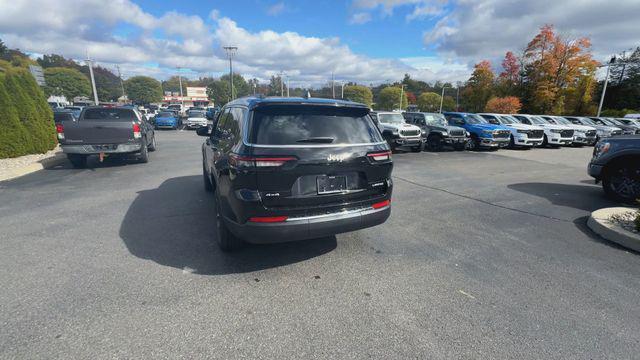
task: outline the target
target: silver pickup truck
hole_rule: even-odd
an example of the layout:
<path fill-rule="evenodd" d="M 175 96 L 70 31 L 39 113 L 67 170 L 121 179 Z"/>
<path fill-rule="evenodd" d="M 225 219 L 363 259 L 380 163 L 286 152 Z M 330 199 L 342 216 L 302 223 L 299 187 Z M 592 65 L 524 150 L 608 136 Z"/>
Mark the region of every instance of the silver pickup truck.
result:
<path fill-rule="evenodd" d="M 153 127 L 142 114 L 133 108 L 119 107 L 115 108 L 99 107 L 88 107 L 83 109 L 78 120 L 61 122 L 56 124 L 57 137 L 63 151 L 75 168 L 85 168 L 89 155 L 98 155 L 101 161 L 106 156 L 138 155 L 140 162 L 147 163 L 149 159 L 148 151 L 156 151 L 156 142 Z"/>

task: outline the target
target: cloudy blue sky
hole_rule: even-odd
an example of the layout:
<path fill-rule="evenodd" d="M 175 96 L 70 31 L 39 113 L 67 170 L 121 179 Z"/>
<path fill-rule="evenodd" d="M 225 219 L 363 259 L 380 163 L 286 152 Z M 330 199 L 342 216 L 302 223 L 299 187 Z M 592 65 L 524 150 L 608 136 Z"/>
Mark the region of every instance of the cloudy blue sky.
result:
<path fill-rule="evenodd" d="M 126 77 L 141 74 L 164 78 L 176 73 L 178 66 L 186 76 L 221 75 L 228 67 L 221 47 L 227 45 L 239 46 L 235 68 L 245 76 L 266 79 L 281 71 L 287 72 L 293 85 L 307 86 L 325 83 L 334 71 L 336 79 L 368 84 L 400 79 L 404 73 L 425 81 L 466 81 L 473 63 L 483 59 L 492 60 L 497 65 L 507 49 L 519 53 L 540 27 L 547 23 L 555 25 L 560 33 L 567 37 L 588 36 L 592 39 L 594 56 L 601 61 L 611 54 L 640 45 L 638 19 L 630 14 L 640 14 L 640 0 L 574 0 L 570 1 L 530 0 L 349 0 L 343 1 L 265 0 L 202 1 L 111 0 L 0 0 L 0 38 L 8 45 L 35 54 L 56 53 L 77 59 L 84 59 L 87 52 L 101 65 L 112 68 L 119 63 Z"/>

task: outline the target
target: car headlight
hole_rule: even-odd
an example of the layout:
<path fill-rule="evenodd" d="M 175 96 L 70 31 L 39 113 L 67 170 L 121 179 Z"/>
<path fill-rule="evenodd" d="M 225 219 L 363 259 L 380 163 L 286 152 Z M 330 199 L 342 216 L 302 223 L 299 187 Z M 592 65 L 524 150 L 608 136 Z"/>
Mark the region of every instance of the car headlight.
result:
<path fill-rule="evenodd" d="M 399 134 L 399 130 L 397 128 L 393 128 L 392 130 L 391 128 L 391 131 L 393 135 L 397 135 Z"/>
<path fill-rule="evenodd" d="M 470 137 L 471 136 L 470 132 L 466 131 L 465 132 L 466 137 Z"/>
<path fill-rule="evenodd" d="M 594 148 L 593 157 L 594 159 L 599 157 L 605 154 L 610 150 L 611 146 L 612 145 L 608 142 L 604 141 L 605 142 L 599 142 Z"/>

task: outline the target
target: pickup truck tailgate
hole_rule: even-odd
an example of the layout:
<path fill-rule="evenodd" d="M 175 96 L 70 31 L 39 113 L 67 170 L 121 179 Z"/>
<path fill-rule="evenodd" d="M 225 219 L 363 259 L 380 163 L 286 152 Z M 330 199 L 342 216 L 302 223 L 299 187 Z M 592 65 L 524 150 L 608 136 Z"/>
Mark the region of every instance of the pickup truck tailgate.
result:
<path fill-rule="evenodd" d="M 69 121 L 64 123 L 64 130 L 66 142 L 78 144 L 111 144 L 124 143 L 133 141 L 133 123 L 130 121 L 111 121 L 92 120 L 88 121 Z"/>

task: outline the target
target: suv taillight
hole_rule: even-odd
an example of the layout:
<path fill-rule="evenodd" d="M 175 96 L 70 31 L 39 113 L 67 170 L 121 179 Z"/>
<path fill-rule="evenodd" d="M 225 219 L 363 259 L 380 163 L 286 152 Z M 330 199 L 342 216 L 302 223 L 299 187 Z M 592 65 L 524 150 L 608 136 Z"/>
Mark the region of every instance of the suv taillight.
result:
<path fill-rule="evenodd" d="M 383 151 L 385 152 L 381 152 L 371 153 L 367 154 L 367 157 L 375 162 L 381 162 L 391 160 L 391 151 Z"/>
<path fill-rule="evenodd" d="M 56 124 L 55 125 L 58 139 L 60 140 L 64 140 L 65 136 L 64 135 L 64 128 L 62 124 L 60 123 Z"/>
<path fill-rule="evenodd" d="M 133 123 L 133 130 L 134 138 L 136 139 L 141 138 L 141 129 L 139 124 L 135 123 Z"/>
<path fill-rule="evenodd" d="M 229 154 L 229 162 L 231 166 L 238 167 L 278 167 L 282 166 L 288 162 L 297 160 L 297 158 L 290 156 L 274 156 L 264 157 L 244 156 L 236 154 Z"/>

